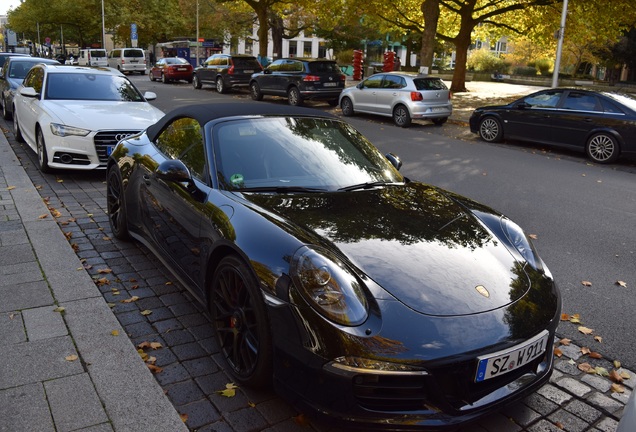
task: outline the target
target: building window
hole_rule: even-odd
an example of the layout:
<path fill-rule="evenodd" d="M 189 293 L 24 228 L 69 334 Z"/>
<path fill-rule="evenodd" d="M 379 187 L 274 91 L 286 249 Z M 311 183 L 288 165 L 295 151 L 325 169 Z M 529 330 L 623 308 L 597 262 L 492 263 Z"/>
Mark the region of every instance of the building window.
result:
<path fill-rule="evenodd" d="M 297 41 L 290 40 L 289 43 L 289 57 L 297 57 L 298 50 L 297 49 Z"/>
<path fill-rule="evenodd" d="M 322 41 L 320 43 L 319 41 L 318 56 L 320 58 L 326 58 L 327 56 L 327 50 L 326 43 Z"/>
<path fill-rule="evenodd" d="M 245 40 L 245 54 L 249 54 L 249 55 L 253 54 L 253 39 L 249 38 Z"/>
<path fill-rule="evenodd" d="M 303 54 L 304 57 L 312 57 L 312 42 L 310 41 L 305 41 L 303 44 L 304 47 Z"/>

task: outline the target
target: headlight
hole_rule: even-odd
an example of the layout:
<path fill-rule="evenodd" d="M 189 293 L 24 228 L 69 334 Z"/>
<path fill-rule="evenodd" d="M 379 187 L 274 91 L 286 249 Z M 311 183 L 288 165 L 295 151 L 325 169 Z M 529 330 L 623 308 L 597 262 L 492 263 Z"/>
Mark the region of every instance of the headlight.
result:
<path fill-rule="evenodd" d="M 501 222 L 502 228 L 504 233 L 511 244 L 532 267 L 538 270 L 542 268 L 542 262 L 538 257 L 530 240 L 519 226 L 509 219 L 502 217 Z"/>
<path fill-rule="evenodd" d="M 55 135 L 63 137 L 68 136 L 87 136 L 91 131 L 85 129 L 53 123 L 51 123 L 50 126 L 51 132 Z"/>
<path fill-rule="evenodd" d="M 291 265 L 291 275 L 295 285 L 303 296 L 315 310 L 327 318 L 339 324 L 351 326 L 362 324 L 368 317 L 368 305 L 361 284 L 340 259 L 326 249 L 314 246 L 302 246 L 294 255 Z"/>

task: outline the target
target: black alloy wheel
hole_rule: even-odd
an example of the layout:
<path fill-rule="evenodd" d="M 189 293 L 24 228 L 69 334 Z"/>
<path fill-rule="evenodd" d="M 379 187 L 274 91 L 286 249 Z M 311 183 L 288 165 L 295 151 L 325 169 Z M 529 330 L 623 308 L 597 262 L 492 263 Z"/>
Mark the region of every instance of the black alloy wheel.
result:
<path fill-rule="evenodd" d="M 210 308 L 213 321 L 213 327 L 222 354 L 230 368 L 230 372 L 235 379 L 242 384 L 259 387 L 271 384 L 272 364 L 272 342 L 265 305 L 256 280 L 243 260 L 233 254 L 220 261 L 213 278 L 210 295 Z"/>
<path fill-rule="evenodd" d="M 342 112 L 344 116 L 350 116 L 354 115 L 354 111 L 353 104 L 350 98 L 348 97 L 344 97 L 340 103 Z"/>
<path fill-rule="evenodd" d="M 412 121 L 410 114 L 408 110 L 405 106 L 400 104 L 395 107 L 393 113 L 393 119 L 395 124 L 400 127 L 405 128 L 410 126 Z"/>
<path fill-rule="evenodd" d="M 250 94 L 253 100 L 258 101 L 262 100 L 263 99 L 263 95 L 260 89 L 260 88 L 259 84 L 255 81 L 253 81 L 250 85 Z"/>
<path fill-rule="evenodd" d="M 109 169 L 107 176 L 107 208 L 110 226 L 113 235 L 120 240 L 127 240 L 130 238 L 127 226 L 126 206 L 123 194 L 123 184 L 121 174 L 117 168 L 114 166 Z"/>

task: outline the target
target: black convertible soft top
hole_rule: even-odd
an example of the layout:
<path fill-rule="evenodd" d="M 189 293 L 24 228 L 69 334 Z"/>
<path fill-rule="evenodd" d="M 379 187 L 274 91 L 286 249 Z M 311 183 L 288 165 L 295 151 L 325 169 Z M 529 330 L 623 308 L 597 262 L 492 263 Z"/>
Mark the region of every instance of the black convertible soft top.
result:
<path fill-rule="evenodd" d="M 147 135 L 150 140 L 154 141 L 162 130 L 175 119 L 185 117 L 195 118 L 202 126 L 210 121 L 225 117 L 246 116 L 303 116 L 337 118 L 336 116 L 315 109 L 276 104 L 253 102 L 224 102 L 220 103 L 211 103 L 190 105 L 177 108 L 169 112 L 156 123 L 147 128 Z"/>

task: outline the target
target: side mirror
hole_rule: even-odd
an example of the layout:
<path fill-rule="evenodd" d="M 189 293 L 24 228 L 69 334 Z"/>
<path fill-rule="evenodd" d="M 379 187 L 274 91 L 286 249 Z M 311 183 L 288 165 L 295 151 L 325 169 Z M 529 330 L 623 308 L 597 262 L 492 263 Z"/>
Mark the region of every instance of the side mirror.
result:
<path fill-rule="evenodd" d="M 145 92 L 143 96 L 144 96 L 145 99 L 149 101 L 157 99 L 157 94 L 153 92 Z"/>
<path fill-rule="evenodd" d="M 359 83 L 355 86 L 359 89 L 363 89 L 364 87 L 364 82 L 361 82 Z"/>
<path fill-rule="evenodd" d="M 531 105 L 523 101 L 521 102 L 519 102 L 516 107 L 519 109 L 524 109 L 531 108 Z"/>
<path fill-rule="evenodd" d="M 266 68 L 262 71 L 266 74 L 271 74 L 272 72 L 270 69 Z"/>
<path fill-rule="evenodd" d="M 26 97 L 33 98 L 37 98 L 41 95 L 32 87 L 22 87 L 20 90 L 20 94 Z"/>
<path fill-rule="evenodd" d="M 401 168 L 402 164 L 400 158 L 396 155 L 392 153 L 387 153 L 385 156 L 394 167 L 398 170 Z"/>
<path fill-rule="evenodd" d="M 161 180 L 172 182 L 187 183 L 190 185 L 195 185 L 188 169 L 182 161 L 178 160 L 166 160 L 159 165 L 154 174 Z"/>

